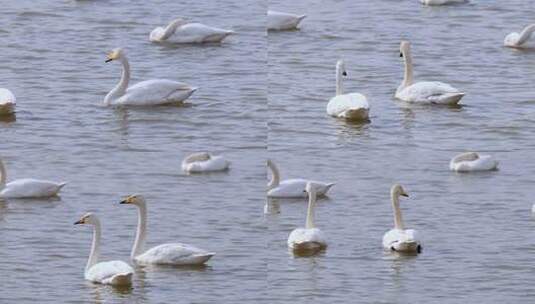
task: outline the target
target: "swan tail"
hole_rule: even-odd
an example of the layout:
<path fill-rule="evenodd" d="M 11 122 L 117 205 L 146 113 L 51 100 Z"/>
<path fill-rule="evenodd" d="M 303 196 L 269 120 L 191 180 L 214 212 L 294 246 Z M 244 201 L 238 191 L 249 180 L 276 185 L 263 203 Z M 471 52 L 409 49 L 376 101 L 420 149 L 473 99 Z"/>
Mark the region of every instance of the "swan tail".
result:
<path fill-rule="evenodd" d="M 306 19 L 306 15 L 301 15 L 297 17 L 298 22 L 296 23 L 300 23 L 305 17 Z"/>
<path fill-rule="evenodd" d="M 111 278 L 110 283 L 111 285 L 120 286 L 130 285 L 132 281 L 132 277 L 133 273 L 125 273 L 123 274 L 119 274 L 115 275 Z"/>
<path fill-rule="evenodd" d="M 431 100 L 432 102 L 440 104 L 454 105 L 456 104 L 464 97 L 465 93 L 461 92 L 458 92 L 454 93 L 446 93 L 433 100 L 433 97 Z"/>
<path fill-rule="evenodd" d="M 327 184 L 326 185 L 323 193 L 325 196 L 330 189 L 332 187 L 336 184 L 334 183 L 329 183 Z"/>
<path fill-rule="evenodd" d="M 67 182 L 62 182 L 58 184 L 58 191 L 60 191 L 66 184 L 67 186 Z"/>
<path fill-rule="evenodd" d="M 196 255 L 195 256 L 199 264 L 203 264 L 205 263 L 213 257 L 216 253 L 212 252 L 209 252 L 205 253 L 200 253 Z"/>

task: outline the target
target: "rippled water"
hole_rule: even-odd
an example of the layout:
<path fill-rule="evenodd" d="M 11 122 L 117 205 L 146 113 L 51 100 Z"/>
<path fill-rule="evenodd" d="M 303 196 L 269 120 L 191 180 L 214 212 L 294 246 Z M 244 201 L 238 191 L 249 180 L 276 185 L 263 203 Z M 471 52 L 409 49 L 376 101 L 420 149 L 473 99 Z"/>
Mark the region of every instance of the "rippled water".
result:
<path fill-rule="evenodd" d="M 308 14 L 300 31 L 265 33 L 266 1 L 132 1 L 124 0 L 50 1 L 3 1 L 0 22 L 0 85 L 14 91 L 18 102 L 16 116 L 0 120 L 0 154 L 8 169 L 8 179 L 31 177 L 69 181 L 59 200 L 8 200 L 0 203 L 0 302 L 79 303 L 215 303 L 288 302 L 391 303 L 525 302 L 533 297 L 535 223 L 531 217 L 535 138 L 535 52 L 502 48 L 504 35 L 534 21 L 535 5 L 527 1 L 474 0 L 468 5 L 428 8 L 413 0 L 349 1 L 269 1 L 271 9 Z M 149 245 L 180 240 L 218 253 L 205 268 L 138 268 L 132 290 L 119 290 L 86 282 L 82 277 L 91 241 L 91 230 L 71 225 L 86 211 L 98 213 L 103 223 L 102 258 L 128 260 L 136 223 L 135 209 L 117 205 L 124 194 L 144 193 L 149 203 Z M 284 177 L 307 177 L 337 183 L 330 196 L 317 204 L 317 224 L 329 237 L 329 249 L 315 257 L 295 258 L 287 250 L 286 239 L 291 229 L 304 224 L 305 200 L 269 200 L 273 214 L 261 215 L 265 197 L 265 159 L 267 155 L 278 163 Z M 152 78 L 176 79 L 200 87 L 185 107 L 160 107 L 148 109 L 113 109 L 100 106 L 104 96 L 118 82 L 121 67 L 116 63 L 104 64 L 105 52 L 120 45 L 127 49 L 134 82 Z M 416 79 L 445 81 L 466 92 L 460 108 L 411 107 L 391 98 L 404 73 L 398 51 L 400 39 L 411 39 Z M 238 32 L 221 45 L 171 47 L 150 44 L 149 31 L 179 16 Z M 393 224 L 388 190 L 393 182 L 401 182 L 412 197 L 401 202 L 407 226 L 420 230 L 425 250 L 419 257 L 396 257 L 382 253 L 381 237 Z M 350 124 L 325 116 L 325 104 L 334 94 L 334 64 L 339 57 L 345 59 L 349 76 L 345 90 L 366 93 L 372 107 L 370 124 Z M 501 171 L 462 176 L 447 171 L 449 158 L 465 149 L 493 153 L 501 162 Z M 182 157 L 200 149 L 226 155 L 234 164 L 228 173 L 187 176 L 179 171 Z"/>

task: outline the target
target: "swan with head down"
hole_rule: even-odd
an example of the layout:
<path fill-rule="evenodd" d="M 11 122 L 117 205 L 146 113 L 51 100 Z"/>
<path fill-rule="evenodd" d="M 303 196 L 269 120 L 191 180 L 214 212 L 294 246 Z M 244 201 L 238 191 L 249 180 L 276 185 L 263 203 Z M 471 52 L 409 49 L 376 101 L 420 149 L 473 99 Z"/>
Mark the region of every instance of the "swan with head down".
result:
<path fill-rule="evenodd" d="M 116 105 L 149 106 L 176 104 L 180 104 L 192 95 L 197 89 L 184 83 L 174 81 L 165 79 L 155 79 L 143 81 L 129 87 L 130 75 L 130 66 L 124 50 L 119 48 L 110 52 L 107 56 L 106 62 L 110 62 L 116 60 L 120 61 L 123 67 L 122 75 L 120 81 L 115 88 L 110 91 L 106 96 L 104 100 L 105 105 Z"/>
<path fill-rule="evenodd" d="M 499 162 L 490 155 L 486 155 L 480 154 L 476 152 L 465 152 L 467 153 L 462 153 L 454 157 L 450 162 L 450 170 L 458 172 L 484 171 L 497 170 Z"/>
<path fill-rule="evenodd" d="M 210 153 L 206 152 L 197 152 L 199 153 L 194 153 L 185 158 L 182 163 L 182 171 L 189 173 L 200 173 L 207 172 L 224 171 L 229 168 L 230 162 L 221 156 L 215 156 Z"/>
<path fill-rule="evenodd" d="M 272 179 L 268 184 L 267 195 L 268 197 L 277 198 L 299 198 L 307 196 L 306 186 L 308 182 L 313 182 L 315 186 L 315 193 L 319 196 L 326 195 L 330 188 L 336 184 L 332 183 L 326 183 L 297 178 L 298 179 L 289 179 L 281 181 L 279 171 L 277 167 L 273 161 L 268 159 L 267 162 L 267 166 L 271 171 Z"/>
<path fill-rule="evenodd" d="M 12 114 L 15 110 L 16 103 L 16 99 L 13 93 L 9 90 L 4 88 L 0 88 L 0 115 L 5 115 Z"/>
<path fill-rule="evenodd" d="M 187 43 L 197 43 L 220 42 L 224 40 L 228 36 L 235 33 L 234 31 L 209 26 L 199 23 L 190 23 L 181 18 L 177 18 L 169 23 L 166 27 L 157 27 L 150 33 L 149 40 L 153 42 Z"/>
<path fill-rule="evenodd" d="M 267 12 L 267 26 L 268 30 L 278 31 L 287 30 L 296 30 L 299 24 L 307 15 L 299 15 L 288 13 L 269 10 Z"/>
<path fill-rule="evenodd" d="M 535 30 L 535 24 L 531 24 L 526 27 L 519 33 L 517 32 L 513 32 L 507 35 L 504 40 L 504 46 L 515 48 L 522 48 L 533 47 L 535 43 L 531 40 L 532 34 Z"/>
<path fill-rule="evenodd" d="M 425 5 L 431 6 L 446 5 L 455 4 L 466 3 L 469 1 L 467 0 L 420 0 L 421 3 Z"/>

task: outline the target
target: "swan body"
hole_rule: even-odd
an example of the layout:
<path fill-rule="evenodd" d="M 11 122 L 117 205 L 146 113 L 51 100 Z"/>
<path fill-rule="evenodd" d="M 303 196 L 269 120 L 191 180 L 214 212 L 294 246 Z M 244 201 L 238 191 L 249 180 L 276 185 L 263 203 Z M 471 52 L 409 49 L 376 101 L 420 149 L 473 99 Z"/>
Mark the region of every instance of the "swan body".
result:
<path fill-rule="evenodd" d="M 293 230 L 290 234 L 287 241 L 289 248 L 290 248 L 296 251 L 300 251 L 319 250 L 327 247 L 327 241 L 321 230 L 314 225 L 314 211 L 316 200 L 316 185 L 312 182 L 308 182 L 306 188 L 309 198 L 309 202 L 307 211 L 306 224 L 305 228 L 298 228 Z"/>
<path fill-rule="evenodd" d="M 0 88 L 0 115 L 12 114 L 14 111 L 16 103 L 16 99 L 13 93 L 7 89 L 3 88 Z"/>
<path fill-rule="evenodd" d="M 400 48 L 400 56 L 404 58 L 405 68 L 404 78 L 402 83 L 396 91 L 395 97 L 401 100 L 412 103 L 432 104 L 453 105 L 457 104 L 465 94 L 454 88 L 448 84 L 440 82 L 421 82 L 413 83 L 412 60 L 410 49 L 410 45 L 408 41 L 402 41 Z"/>
<path fill-rule="evenodd" d="M 420 253 L 422 247 L 415 230 L 409 229 L 405 229 L 401 214 L 399 203 L 399 197 L 402 196 L 409 197 L 400 185 L 396 184 L 391 188 L 391 197 L 394 214 L 394 228 L 387 232 L 383 237 L 383 246 L 385 250 L 406 253 Z"/>
<path fill-rule="evenodd" d="M 326 183 L 314 181 L 303 179 L 289 179 L 280 181 L 280 174 L 278 169 L 274 162 L 268 159 L 267 164 L 269 169 L 271 170 L 272 178 L 268 185 L 268 189 L 267 196 L 274 198 L 299 198 L 306 197 L 307 195 L 306 187 L 308 182 L 313 182 L 315 186 L 315 191 L 318 196 L 322 196 L 326 195 L 330 188 L 336 184 L 332 183 Z"/>
<path fill-rule="evenodd" d="M 267 14 L 267 24 L 268 30 L 279 30 L 277 31 L 286 30 L 291 30 L 296 29 L 299 24 L 307 15 L 299 15 L 288 13 L 273 11 L 268 9 Z"/>
<path fill-rule="evenodd" d="M 530 39 L 532 35 L 532 34 L 535 30 L 535 24 L 531 24 L 526 27 L 520 33 L 514 32 L 507 35 L 504 40 L 504 45 L 508 47 L 516 48 L 520 48 L 533 46 L 534 45 L 529 45 Z"/>
<path fill-rule="evenodd" d="M 233 31 L 209 26 L 199 23 L 188 23 L 182 19 L 178 18 L 169 23 L 166 27 L 156 27 L 150 34 L 149 41 L 158 42 L 166 41 L 174 43 L 197 43 L 220 42 L 230 35 L 235 33 Z"/>
<path fill-rule="evenodd" d="M 454 4 L 465 3 L 469 1 L 467 0 L 420 0 L 420 1 L 422 4 L 431 6 L 438 5 L 443 5 Z"/>
<path fill-rule="evenodd" d="M 135 241 L 131 253 L 131 260 L 137 264 L 145 266 L 150 265 L 202 265 L 216 254 L 203 250 L 190 245 L 178 243 L 171 243 L 159 245 L 148 250 L 144 249 L 145 245 L 146 233 L 147 211 L 145 199 L 140 195 L 131 195 L 121 202 L 121 204 L 131 204 L 138 207 L 138 224 Z"/>
<path fill-rule="evenodd" d="M 206 172 L 223 171 L 229 169 L 230 162 L 225 159 L 221 156 L 214 156 L 209 153 L 205 152 L 201 152 L 190 155 L 182 161 L 182 170 L 189 173 L 199 173 Z"/>
<path fill-rule="evenodd" d="M 30 178 L 20 179 L 7 183 L 6 184 L 7 174 L 3 163 L 0 159 L 0 197 L 7 198 L 36 198 L 49 197 L 57 195 L 61 189 L 67 183 L 63 182 L 59 183 L 45 180 L 32 179 Z"/>
<path fill-rule="evenodd" d="M 369 120 L 369 112 L 370 108 L 367 100 L 365 96 L 359 93 L 352 93 L 344 94 L 342 86 L 342 77 L 347 75 L 344 62 L 340 59 L 336 65 L 336 96 L 330 99 L 326 109 L 328 115 L 339 118 L 342 118 L 350 120 Z"/>
<path fill-rule="evenodd" d="M 130 68 L 128 60 L 125 53 L 122 49 L 116 49 L 108 54 L 106 62 L 114 60 L 119 60 L 123 66 L 123 70 L 120 83 L 105 96 L 104 103 L 107 105 L 121 105 L 144 106 L 151 106 L 171 104 L 180 104 L 194 93 L 197 89 L 184 83 L 163 79 L 154 79 L 140 82 L 134 85 L 129 87 L 130 75 Z"/>
<path fill-rule="evenodd" d="M 482 155 L 476 152 L 469 152 L 460 154 L 453 158 L 450 162 L 450 170 L 458 172 L 483 171 L 496 170 L 498 166 L 499 162 L 489 155 Z"/>
<path fill-rule="evenodd" d="M 118 260 L 102 262 L 98 262 L 100 251 L 101 225 L 97 216 L 91 213 L 86 213 L 79 221 L 75 222 L 75 225 L 85 224 L 93 226 L 93 238 L 91 252 L 85 269 L 84 276 L 86 280 L 96 283 L 118 286 L 126 286 L 131 285 L 134 271 L 132 267 L 123 261 Z"/>

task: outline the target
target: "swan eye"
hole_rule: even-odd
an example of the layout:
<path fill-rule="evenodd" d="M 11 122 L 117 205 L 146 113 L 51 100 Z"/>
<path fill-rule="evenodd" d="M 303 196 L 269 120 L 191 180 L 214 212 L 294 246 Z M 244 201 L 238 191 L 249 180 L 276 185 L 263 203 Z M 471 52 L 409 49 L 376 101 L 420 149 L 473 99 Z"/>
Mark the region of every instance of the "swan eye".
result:
<path fill-rule="evenodd" d="M 347 72 L 345 70 L 342 74 L 343 76 L 347 76 Z"/>

